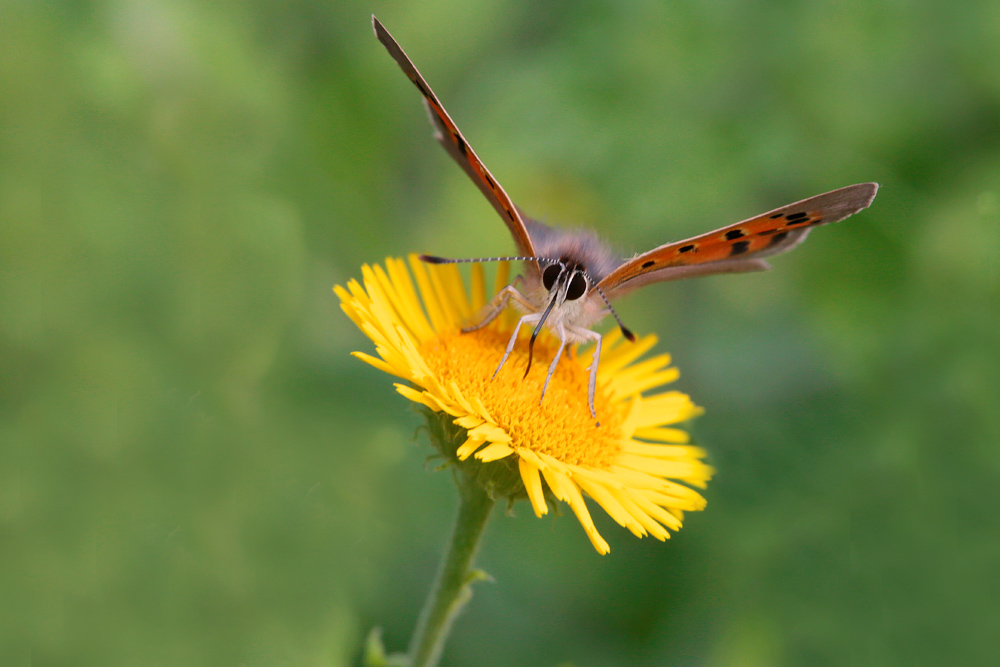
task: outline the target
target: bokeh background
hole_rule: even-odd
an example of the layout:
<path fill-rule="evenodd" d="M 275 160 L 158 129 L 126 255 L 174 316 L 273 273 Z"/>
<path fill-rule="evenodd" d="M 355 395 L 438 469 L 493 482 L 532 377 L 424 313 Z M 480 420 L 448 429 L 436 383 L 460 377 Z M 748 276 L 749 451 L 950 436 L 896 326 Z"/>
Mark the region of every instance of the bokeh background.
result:
<path fill-rule="evenodd" d="M 523 666 L 989 665 L 1000 661 L 1000 275 L 1000 5 L 995 0 L 820 2 L 234 2 L 4 2 L 0 7 L 0 659 L 3 665 L 358 665 L 364 634 L 378 624 L 390 650 L 404 650 L 457 506 L 449 473 L 435 471 L 418 416 L 382 375 L 347 355 L 372 346 L 342 315 L 330 287 L 360 274 L 360 264 L 414 251 L 457 256 L 497 255 L 514 248 L 492 209 L 432 139 L 418 95 L 371 33 L 373 10 L 411 55 L 487 164 L 521 206 L 544 221 L 593 227 L 627 253 L 685 237 L 836 187 L 874 179 L 883 187 L 870 211 L 819 231 L 771 272 L 655 286 L 622 300 L 620 314 L 638 332 L 656 332 L 684 374 L 677 384 L 708 411 L 690 427 L 719 471 L 707 492 L 709 506 L 668 543 L 636 539 L 598 512 L 612 554 L 598 557 L 573 517 L 535 519 L 526 504 L 492 521 L 478 562 L 496 581 L 479 585 L 447 648 L 444 665 Z"/>

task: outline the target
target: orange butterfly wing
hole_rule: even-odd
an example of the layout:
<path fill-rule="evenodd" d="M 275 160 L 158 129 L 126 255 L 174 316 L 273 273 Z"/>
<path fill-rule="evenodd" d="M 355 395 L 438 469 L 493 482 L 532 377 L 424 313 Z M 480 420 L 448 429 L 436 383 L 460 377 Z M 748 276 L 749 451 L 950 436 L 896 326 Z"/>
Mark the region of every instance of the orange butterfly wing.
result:
<path fill-rule="evenodd" d="M 661 246 L 628 260 L 603 279 L 598 286 L 610 297 L 648 283 L 705 274 L 761 270 L 769 267 L 761 258 L 790 250 L 803 241 L 811 228 L 841 220 L 869 206 L 876 195 L 878 183 L 863 183 L 832 191 L 773 210 L 756 217 L 698 236 Z"/>
<path fill-rule="evenodd" d="M 372 21 L 375 34 L 408 77 L 423 95 L 438 140 L 467 173 L 502 217 L 510 230 L 522 255 L 535 257 L 535 250 L 524 221 L 510 198 L 477 156 L 410 59 L 384 27 L 373 14 Z"/>

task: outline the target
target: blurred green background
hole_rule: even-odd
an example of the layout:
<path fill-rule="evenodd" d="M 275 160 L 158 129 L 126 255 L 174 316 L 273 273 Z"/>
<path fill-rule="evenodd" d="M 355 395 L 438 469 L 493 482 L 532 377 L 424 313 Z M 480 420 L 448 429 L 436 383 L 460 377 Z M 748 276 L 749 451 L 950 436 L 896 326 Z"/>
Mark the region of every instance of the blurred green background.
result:
<path fill-rule="evenodd" d="M 382 375 L 347 355 L 372 346 L 341 313 L 330 287 L 360 274 L 360 264 L 414 251 L 460 256 L 496 255 L 514 248 L 496 214 L 432 138 L 417 93 L 371 34 L 373 10 L 408 51 L 492 171 L 527 212 L 551 223 L 592 226 L 628 254 L 719 226 L 825 190 L 873 179 L 883 186 L 870 211 L 822 230 L 768 273 L 657 285 L 621 301 L 620 313 L 636 332 L 656 332 L 683 372 L 679 386 L 708 410 L 691 428 L 719 471 L 707 492 L 709 506 L 668 543 L 637 539 L 597 512 L 611 555 L 597 556 L 573 516 L 536 520 L 526 504 L 493 519 L 478 562 L 497 582 L 479 586 L 446 651 L 444 665 L 522 666 L 988 665 L 1000 661 L 1000 275 L 1000 2 L 835 2 L 238 2 L 96 1 L 0 4 L 0 665 L 357 665 L 364 634 L 380 624 L 390 650 L 404 650 L 457 505 L 448 473 L 434 472 L 418 416 Z"/>

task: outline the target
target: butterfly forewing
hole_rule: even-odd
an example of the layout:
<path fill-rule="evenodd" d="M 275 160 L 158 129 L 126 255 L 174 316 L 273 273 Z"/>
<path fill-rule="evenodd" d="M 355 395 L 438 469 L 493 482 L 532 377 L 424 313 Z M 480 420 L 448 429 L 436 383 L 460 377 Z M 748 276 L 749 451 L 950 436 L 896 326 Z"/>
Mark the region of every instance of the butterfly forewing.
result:
<path fill-rule="evenodd" d="M 803 241 L 811 228 L 843 219 L 869 206 L 877 191 L 878 185 L 874 183 L 865 183 L 846 187 L 791 204 L 729 226 L 698 236 L 658 247 L 625 262 L 601 281 L 599 287 L 610 293 L 643 276 L 642 284 L 692 275 L 705 275 L 713 272 L 712 266 L 718 265 L 718 272 L 757 270 L 768 267 L 759 259 L 786 251 Z M 694 271 L 683 267 L 699 267 L 710 264 Z"/>
<path fill-rule="evenodd" d="M 534 256 L 535 251 L 524 222 L 516 208 L 504 190 L 477 156 L 443 107 L 434 93 L 402 49 L 379 21 L 373 15 L 372 22 L 376 36 L 422 94 L 439 141 L 472 179 L 502 217 L 513 235 L 521 255 Z"/>

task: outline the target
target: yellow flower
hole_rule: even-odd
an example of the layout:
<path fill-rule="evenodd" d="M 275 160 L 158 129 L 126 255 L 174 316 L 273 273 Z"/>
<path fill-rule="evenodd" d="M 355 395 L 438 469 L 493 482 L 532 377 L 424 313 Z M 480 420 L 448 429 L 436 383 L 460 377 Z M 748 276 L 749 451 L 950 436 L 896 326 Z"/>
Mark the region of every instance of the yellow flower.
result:
<path fill-rule="evenodd" d="M 491 380 L 517 317 L 508 311 L 489 326 L 472 333 L 460 334 L 460 327 L 471 322 L 487 300 L 483 267 L 474 264 L 468 294 L 456 265 L 425 265 L 412 255 L 409 261 L 416 289 L 403 259 L 386 259 L 386 267 L 362 267 L 364 287 L 354 280 L 334 288 L 344 311 L 375 344 L 378 358 L 358 351 L 354 355 L 377 368 L 406 381 L 395 385 L 401 395 L 432 410 L 447 413 L 468 435 L 455 453 L 462 462 L 470 457 L 486 463 L 514 456 L 524 489 L 537 516 L 547 514 L 546 492 L 570 505 L 597 551 L 604 555 L 611 549 L 597 531 L 583 497 L 588 495 L 620 524 L 639 537 L 648 534 L 662 540 L 681 527 L 684 511 L 704 509 L 705 499 L 690 486 L 703 488 L 713 472 L 702 460 L 706 452 L 689 444 L 688 433 L 670 426 L 701 414 L 688 396 L 675 390 L 648 396 L 644 393 L 678 378 L 667 354 L 635 362 L 657 342 L 653 335 L 626 344 L 617 331 L 606 336 L 599 368 L 595 407 L 600 425 L 590 416 L 587 399 L 589 352 L 565 357 L 557 367 L 543 402 L 538 402 L 548 363 L 534 364 L 526 379 L 527 344 L 518 344 L 503 369 Z M 536 358 L 551 359 L 555 351 L 552 338 L 543 333 L 536 342 Z M 497 274 L 497 289 L 507 284 L 508 268 L 504 263 Z"/>

